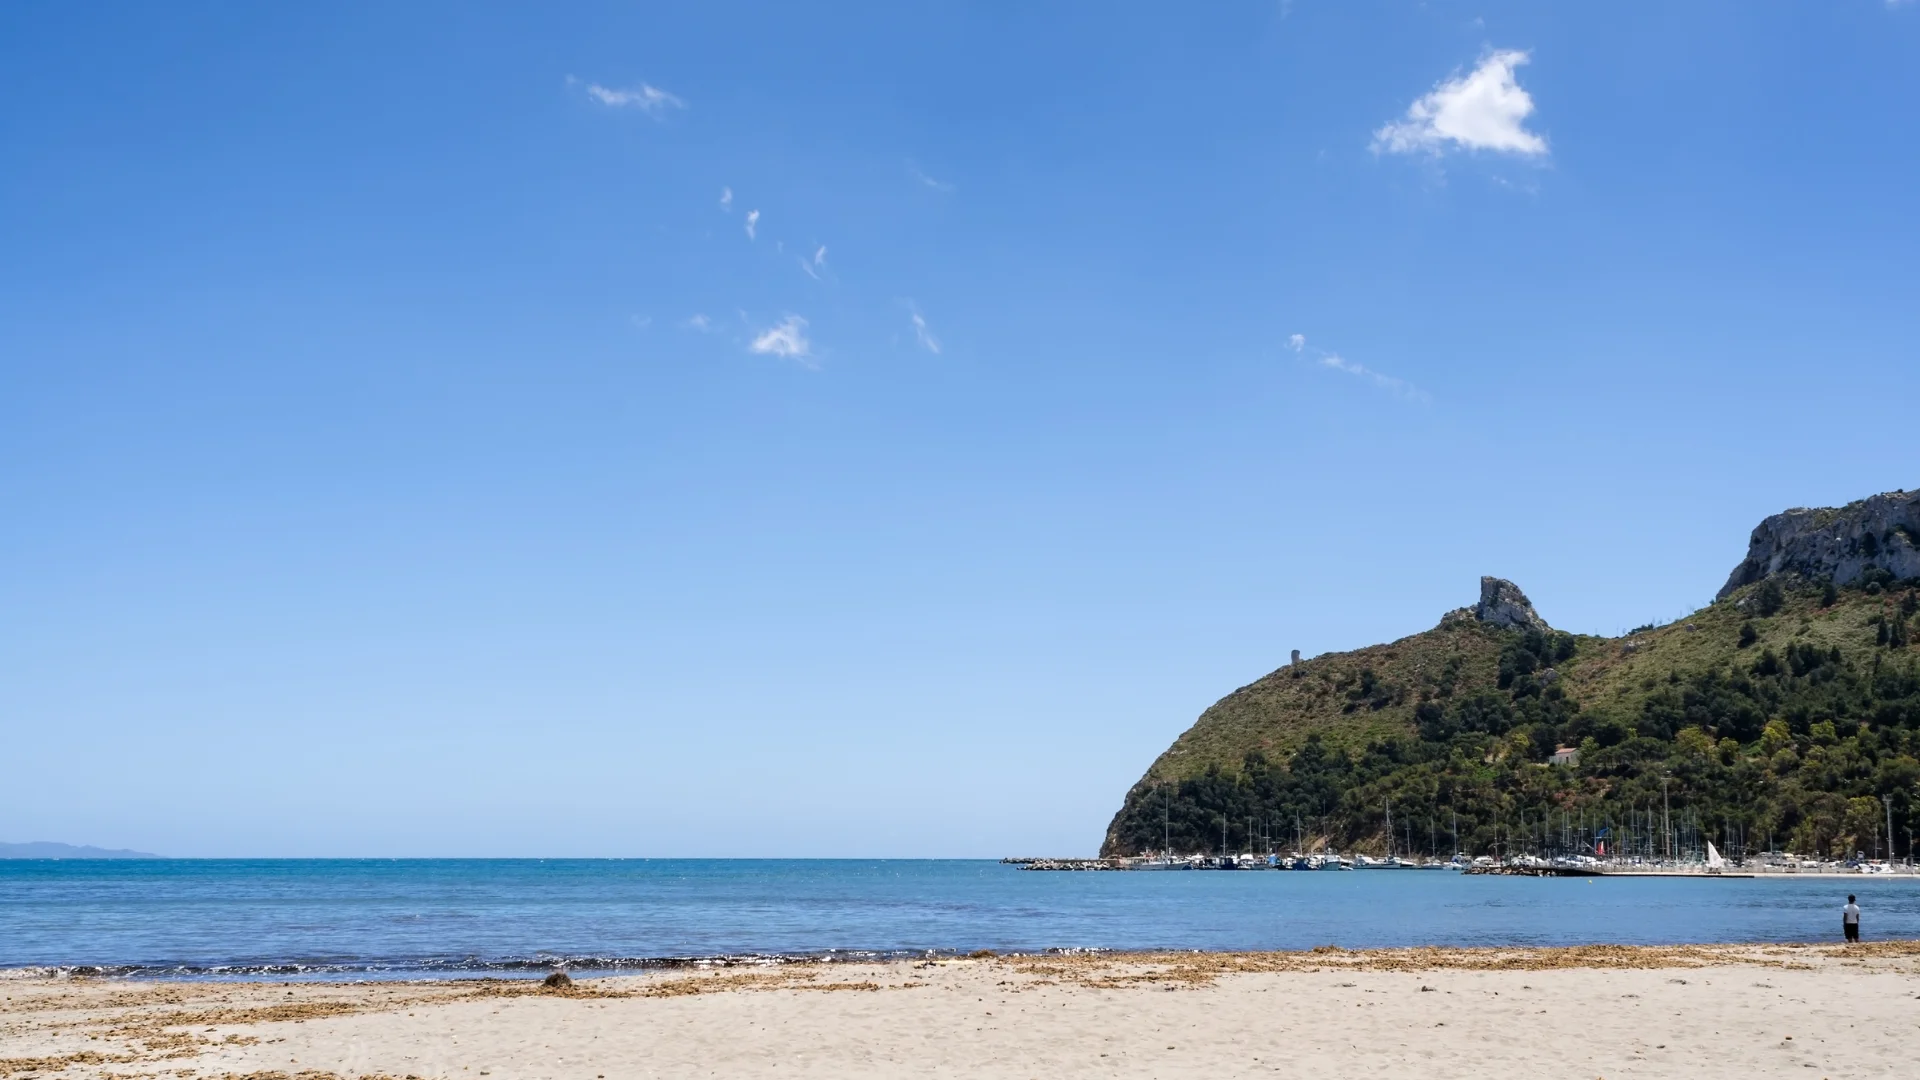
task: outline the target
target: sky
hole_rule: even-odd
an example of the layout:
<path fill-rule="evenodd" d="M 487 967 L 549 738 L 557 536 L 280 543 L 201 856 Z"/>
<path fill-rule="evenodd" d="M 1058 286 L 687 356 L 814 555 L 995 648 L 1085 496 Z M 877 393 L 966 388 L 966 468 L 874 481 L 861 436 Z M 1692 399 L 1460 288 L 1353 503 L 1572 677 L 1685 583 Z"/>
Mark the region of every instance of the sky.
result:
<path fill-rule="evenodd" d="M 1708 603 L 1766 514 L 1919 486 L 1920 316 L 1920 3 L 1293 3 L 976 5 L 929 4 L 0 5 L 0 500 L 0 840 L 58 840 L 193 856 L 971 856 L 1091 854 L 1127 788 L 1206 705 L 1286 661 L 1410 635 L 1476 598 L 1480 574 L 1514 579 L 1556 627 L 1609 635 Z"/>

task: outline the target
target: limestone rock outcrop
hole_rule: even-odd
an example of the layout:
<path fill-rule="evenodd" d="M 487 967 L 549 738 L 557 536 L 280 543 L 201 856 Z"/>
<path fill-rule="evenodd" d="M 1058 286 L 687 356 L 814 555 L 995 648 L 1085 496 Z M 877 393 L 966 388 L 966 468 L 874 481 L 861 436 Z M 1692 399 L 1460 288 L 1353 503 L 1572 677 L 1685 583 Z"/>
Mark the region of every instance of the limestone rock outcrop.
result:
<path fill-rule="evenodd" d="M 1839 587 L 1857 583 L 1873 568 L 1884 569 L 1896 579 L 1920 578 L 1920 493 L 1902 490 L 1877 495 L 1837 508 L 1795 508 L 1766 518 L 1751 534 L 1748 553 L 1716 596 L 1718 600 L 1746 585 L 1777 574 L 1796 574 L 1810 580 L 1830 579 Z"/>
<path fill-rule="evenodd" d="M 1546 631 L 1552 628 L 1539 616 L 1522 590 L 1511 581 L 1491 576 L 1482 576 L 1479 602 L 1474 607 L 1456 609 L 1443 617 L 1442 625 L 1468 620 L 1483 623 L 1504 629 L 1537 630 Z"/>
<path fill-rule="evenodd" d="M 1484 575 L 1481 579 L 1481 593 L 1479 602 L 1473 612 L 1478 621 L 1503 628 L 1548 630 L 1548 624 L 1535 611 L 1525 594 L 1512 581 Z"/>

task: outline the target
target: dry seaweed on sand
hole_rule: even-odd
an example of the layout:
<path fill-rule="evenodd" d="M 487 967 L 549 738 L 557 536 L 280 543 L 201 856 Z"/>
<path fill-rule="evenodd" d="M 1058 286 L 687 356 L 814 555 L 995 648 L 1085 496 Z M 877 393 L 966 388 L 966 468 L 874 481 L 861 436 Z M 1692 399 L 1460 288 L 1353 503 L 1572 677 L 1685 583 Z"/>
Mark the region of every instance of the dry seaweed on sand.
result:
<path fill-rule="evenodd" d="M 1191 987 L 1208 985 L 1222 975 L 1252 973 L 1354 971 L 1378 972 L 1461 971 L 1518 971 L 1691 968 L 1730 964 L 1775 967 L 1799 966 L 1809 960 L 1920 959 L 1920 941 L 1889 941 L 1860 946 L 1754 946 L 1714 945 L 1639 946 L 1601 945 L 1546 948 L 1487 947 L 1483 948 L 1429 947 L 1349 951 L 1332 945 L 1299 952 L 1114 954 L 1016 957 L 1006 961 L 1018 972 L 1033 978 L 1106 988 L 1159 984 Z"/>

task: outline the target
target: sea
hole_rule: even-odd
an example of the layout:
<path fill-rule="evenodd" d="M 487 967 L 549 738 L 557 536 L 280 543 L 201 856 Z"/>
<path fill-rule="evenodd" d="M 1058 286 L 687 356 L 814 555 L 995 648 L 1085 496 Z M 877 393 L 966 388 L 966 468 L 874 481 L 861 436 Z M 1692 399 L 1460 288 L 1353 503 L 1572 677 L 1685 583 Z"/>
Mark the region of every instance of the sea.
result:
<path fill-rule="evenodd" d="M 1346 947 L 1838 941 L 1846 894 L 1859 894 L 1865 938 L 1920 938 L 1920 878 L 1673 878 L 1549 879 L 1465 876 L 1450 871 L 1248 872 L 1046 872 L 972 860 L 521 860 L 0 860 L 0 969 L 57 969 L 133 977 L 352 979 L 537 975 L 561 964 L 579 973 L 627 971 L 704 962 L 769 963 L 788 958 L 854 959 L 1057 950 L 1295 950 L 1327 945 Z"/>

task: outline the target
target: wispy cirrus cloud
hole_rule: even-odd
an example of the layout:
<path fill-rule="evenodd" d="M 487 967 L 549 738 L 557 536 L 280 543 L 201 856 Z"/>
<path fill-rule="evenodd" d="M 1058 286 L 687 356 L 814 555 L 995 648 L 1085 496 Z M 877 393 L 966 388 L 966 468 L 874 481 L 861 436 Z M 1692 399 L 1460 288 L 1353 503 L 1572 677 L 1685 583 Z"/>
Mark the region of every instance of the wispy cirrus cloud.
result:
<path fill-rule="evenodd" d="M 731 206 L 733 199 L 733 193 L 731 187 L 723 187 L 718 201 L 719 205 L 723 212 L 730 212 Z"/>
<path fill-rule="evenodd" d="M 584 89 L 588 97 L 610 108 L 636 109 L 657 118 L 671 111 L 687 108 L 686 101 L 674 94 L 645 82 L 631 89 L 613 88 L 597 83 L 588 83 Z"/>
<path fill-rule="evenodd" d="M 702 313 L 696 313 L 685 320 L 682 324 L 685 328 L 705 333 L 711 329 L 711 321 L 708 316 Z"/>
<path fill-rule="evenodd" d="M 1356 362 L 1349 361 L 1336 354 L 1330 353 L 1320 358 L 1319 364 L 1323 367 L 1349 374 L 1366 380 L 1375 386 L 1403 399 L 1425 403 L 1430 401 L 1430 396 L 1424 391 L 1402 379 L 1376 371 Z"/>
<path fill-rule="evenodd" d="M 803 271 L 816 280 L 820 279 L 825 268 L 827 247 L 823 245 L 818 245 L 811 258 L 801 258 L 797 260 Z"/>
<path fill-rule="evenodd" d="M 1297 354 L 1313 353 L 1317 367 L 1347 374 L 1364 380 L 1376 387 L 1404 400 L 1425 403 L 1431 402 L 1430 394 L 1403 379 L 1372 369 L 1360 363 L 1348 360 L 1336 353 L 1318 349 L 1309 350 L 1305 336 L 1295 332 L 1286 339 L 1286 348 Z"/>
<path fill-rule="evenodd" d="M 755 209 L 748 211 L 745 218 L 744 227 L 745 233 L 750 240 L 755 239 L 757 235 L 757 226 L 760 215 L 760 210 Z"/>
<path fill-rule="evenodd" d="M 1518 49 L 1489 52 L 1471 72 L 1444 80 L 1430 92 L 1413 102 L 1402 119 L 1386 124 L 1374 132 L 1371 149 L 1376 153 L 1440 155 L 1451 149 L 1480 150 L 1539 158 L 1549 154 L 1546 139 L 1525 128 L 1525 120 L 1536 110 L 1530 94 L 1516 82 L 1515 69 L 1530 62 L 1530 53 Z"/>
<path fill-rule="evenodd" d="M 758 334 L 749 345 L 750 351 L 757 354 L 770 355 L 795 361 L 806 367 L 814 367 L 812 345 L 806 335 L 807 320 L 797 315 L 789 314 L 779 322 Z"/>
<path fill-rule="evenodd" d="M 936 355 L 941 354 L 941 346 L 939 340 L 934 336 L 922 314 L 917 309 L 910 312 L 910 317 L 918 343 L 923 348 Z"/>
<path fill-rule="evenodd" d="M 941 181 L 929 175 L 916 166 L 909 165 L 909 174 L 923 186 L 930 190 L 942 193 L 952 193 L 955 189 L 955 185 Z"/>

